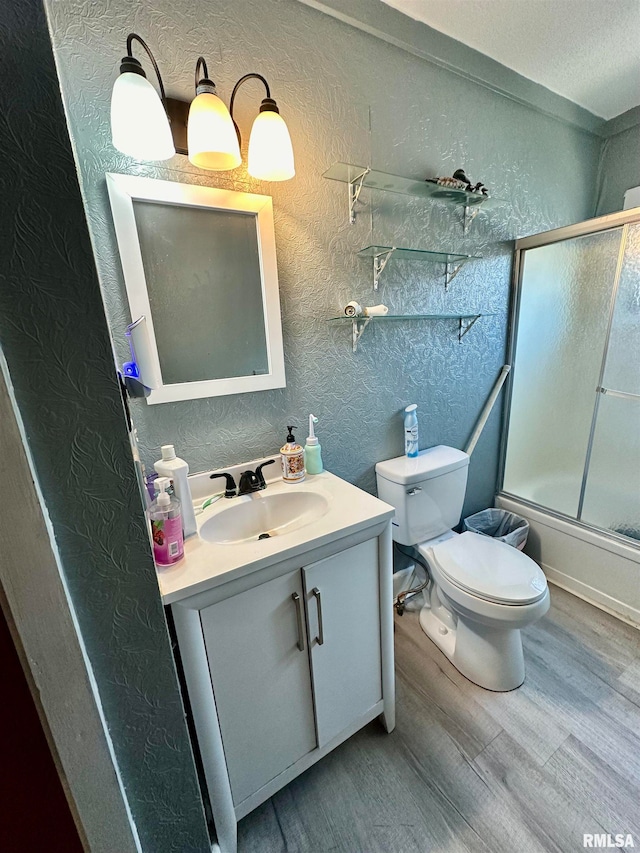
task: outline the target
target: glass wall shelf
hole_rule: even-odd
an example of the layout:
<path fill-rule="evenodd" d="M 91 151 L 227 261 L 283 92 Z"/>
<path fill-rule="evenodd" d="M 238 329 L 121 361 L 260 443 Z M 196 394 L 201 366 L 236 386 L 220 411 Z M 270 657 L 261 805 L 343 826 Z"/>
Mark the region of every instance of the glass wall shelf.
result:
<path fill-rule="evenodd" d="M 358 255 L 364 257 L 371 257 L 373 261 L 373 289 L 377 290 L 381 275 L 388 261 L 392 259 L 396 260 L 417 261 L 436 264 L 440 263 L 444 264 L 445 291 L 466 261 L 481 259 L 481 256 L 447 252 L 384 246 L 372 245 L 359 251 Z"/>
<path fill-rule="evenodd" d="M 328 322 L 334 323 L 347 322 L 352 322 L 352 344 L 353 352 L 357 352 L 357 345 L 366 328 L 371 321 L 381 322 L 398 321 L 433 320 L 455 320 L 458 324 L 458 339 L 460 343 L 463 337 L 467 334 L 480 317 L 495 316 L 490 312 L 475 313 L 450 313 L 395 315 L 388 314 L 384 315 L 349 317 L 345 315 L 329 318 Z"/>
<path fill-rule="evenodd" d="M 474 208 L 491 209 L 506 204 L 504 200 L 458 189 L 440 186 L 432 181 L 411 179 L 371 169 L 367 167 L 338 162 L 334 164 L 324 173 L 323 177 L 349 184 L 349 203 L 350 221 L 355 222 L 355 206 L 363 188 L 373 189 L 425 198 L 464 208 L 465 214 L 465 231 L 477 212 Z"/>

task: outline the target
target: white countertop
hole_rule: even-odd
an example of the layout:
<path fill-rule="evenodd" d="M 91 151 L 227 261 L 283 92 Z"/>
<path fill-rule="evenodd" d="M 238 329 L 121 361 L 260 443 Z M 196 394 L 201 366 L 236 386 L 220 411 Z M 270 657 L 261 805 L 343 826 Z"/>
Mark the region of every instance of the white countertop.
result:
<path fill-rule="evenodd" d="M 323 515 L 305 526 L 281 536 L 236 544 L 216 544 L 205 541 L 196 535 L 185 540 L 184 559 L 170 567 L 158 567 L 157 572 L 163 603 L 170 604 L 283 560 L 321 546 L 390 518 L 394 515 L 395 508 L 326 471 L 317 475 L 308 475 L 302 483 L 288 484 L 281 480 L 268 481 L 266 490 L 256 494 L 263 495 L 281 492 L 314 491 L 324 496 L 329 503 L 329 510 Z M 199 526 L 217 513 L 229 508 L 231 501 L 253 500 L 252 495 L 239 498 L 218 500 L 197 517 Z"/>

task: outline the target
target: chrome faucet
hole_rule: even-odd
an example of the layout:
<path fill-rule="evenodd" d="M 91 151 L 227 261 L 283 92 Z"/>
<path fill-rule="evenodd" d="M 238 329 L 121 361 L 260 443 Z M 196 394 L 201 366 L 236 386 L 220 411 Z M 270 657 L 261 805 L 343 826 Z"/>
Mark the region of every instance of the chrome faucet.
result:
<path fill-rule="evenodd" d="M 240 477 L 237 495 L 240 496 L 266 489 L 266 482 L 262 470 L 266 466 L 273 464 L 276 460 L 272 459 L 256 467 L 255 471 L 248 470 L 242 473 Z"/>

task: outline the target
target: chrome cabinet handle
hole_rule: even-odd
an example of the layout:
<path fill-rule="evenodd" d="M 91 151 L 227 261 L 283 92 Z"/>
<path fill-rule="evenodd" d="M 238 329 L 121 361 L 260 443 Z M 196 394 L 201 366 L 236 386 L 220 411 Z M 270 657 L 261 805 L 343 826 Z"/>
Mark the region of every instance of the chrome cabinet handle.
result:
<path fill-rule="evenodd" d="M 296 606 L 297 631 L 298 635 L 297 648 L 301 651 L 305 651 L 305 642 L 302 612 L 302 604 L 300 596 L 296 591 L 290 595 Z"/>
<path fill-rule="evenodd" d="M 421 492 L 422 491 L 422 487 L 414 487 L 405 491 L 408 496 L 413 496 Z"/>
<path fill-rule="evenodd" d="M 322 645 L 324 643 L 323 626 L 321 595 L 320 591 L 317 587 L 313 587 L 312 593 L 316 599 L 317 604 L 318 622 L 318 635 L 316 639 L 318 645 Z"/>

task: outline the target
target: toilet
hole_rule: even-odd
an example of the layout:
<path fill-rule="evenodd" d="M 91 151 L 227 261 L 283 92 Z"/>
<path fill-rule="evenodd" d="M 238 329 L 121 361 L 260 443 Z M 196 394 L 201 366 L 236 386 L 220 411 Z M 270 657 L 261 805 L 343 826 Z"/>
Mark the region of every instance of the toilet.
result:
<path fill-rule="evenodd" d="M 467 679 L 484 688 L 495 691 L 511 691 L 523 683 L 525 675 L 520 629 L 540 619 L 549 610 L 550 598 L 545 575 L 535 562 L 515 548 L 487 536 L 470 532 L 459 534 L 450 529 L 459 523 L 466 489 L 469 455 L 444 444 L 420 451 L 415 459 L 404 456 L 376 463 L 378 497 L 397 509 L 392 529 L 395 542 L 415 548 L 428 566 L 431 580 L 427 602 L 420 612 L 420 625 L 427 635 Z"/>

